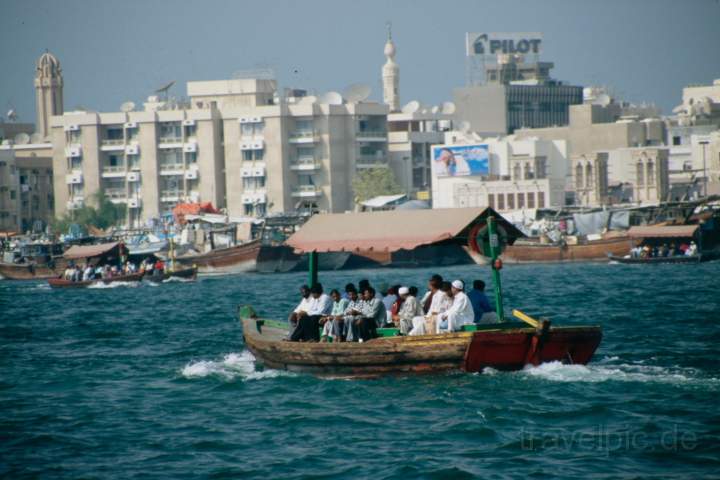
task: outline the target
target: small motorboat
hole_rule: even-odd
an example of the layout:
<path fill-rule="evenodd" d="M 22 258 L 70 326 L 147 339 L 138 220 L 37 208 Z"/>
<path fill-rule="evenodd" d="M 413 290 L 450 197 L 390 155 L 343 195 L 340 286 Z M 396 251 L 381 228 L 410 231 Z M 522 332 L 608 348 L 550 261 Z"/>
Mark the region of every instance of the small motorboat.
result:
<path fill-rule="evenodd" d="M 48 284 L 53 288 L 85 288 L 94 285 L 103 284 L 107 285 L 112 283 L 125 282 L 140 282 L 143 278 L 143 273 L 136 273 L 125 275 L 119 275 L 107 278 L 97 279 L 82 281 L 74 281 L 61 278 L 54 278 L 48 279 Z"/>

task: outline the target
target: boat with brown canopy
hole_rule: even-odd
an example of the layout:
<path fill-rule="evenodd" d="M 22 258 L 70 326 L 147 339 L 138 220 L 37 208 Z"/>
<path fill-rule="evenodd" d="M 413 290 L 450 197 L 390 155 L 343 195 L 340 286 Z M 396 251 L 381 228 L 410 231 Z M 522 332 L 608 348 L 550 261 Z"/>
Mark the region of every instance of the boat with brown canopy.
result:
<path fill-rule="evenodd" d="M 556 326 L 546 319 L 537 320 L 517 310 L 513 310 L 514 322 L 504 317 L 500 272 L 502 264 L 498 257 L 504 245 L 511 244 L 523 234 L 490 208 L 464 208 L 414 211 L 396 211 L 344 214 L 322 214 L 314 216 L 286 242 L 299 253 L 309 253 L 309 284 L 317 283 L 317 255 L 321 252 L 369 250 L 392 251 L 415 249 L 420 246 L 447 243 L 465 245 L 490 258 L 497 312 L 500 323 L 487 325 L 467 325 L 459 332 L 413 336 L 400 336 L 396 328 L 378 329 L 379 337 L 361 343 L 349 342 L 325 343 L 284 341 L 288 333 L 287 323 L 259 318 L 251 306 L 241 307 L 239 312 L 245 344 L 259 363 L 268 367 L 331 377 L 367 378 L 391 374 L 400 375 L 454 371 L 479 372 L 489 367 L 501 370 L 515 370 L 549 361 L 584 364 L 590 361 L 602 338 L 601 328 L 597 326 Z"/>
<path fill-rule="evenodd" d="M 67 262 L 83 261 L 95 267 L 99 265 L 104 265 L 119 264 L 128 254 L 128 250 L 122 242 L 111 242 L 99 244 L 82 246 L 73 246 L 62 255 Z M 53 288 L 84 288 L 98 284 L 108 284 L 120 282 L 138 282 L 142 280 L 143 274 L 141 271 L 136 273 L 121 275 L 116 275 L 111 277 L 86 280 L 75 281 L 64 278 L 52 278 L 48 279 L 48 284 Z"/>

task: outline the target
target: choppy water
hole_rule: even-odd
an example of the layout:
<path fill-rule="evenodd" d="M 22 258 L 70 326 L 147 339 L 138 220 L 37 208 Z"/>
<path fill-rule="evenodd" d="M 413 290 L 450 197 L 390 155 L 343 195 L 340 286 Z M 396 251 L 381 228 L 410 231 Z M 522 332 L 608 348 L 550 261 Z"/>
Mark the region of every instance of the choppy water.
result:
<path fill-rule="evenodd" d="M 294 301 L 285 294 L 306 280 L 303 274 L 261 275 L 203 278 L 199 282 L 69 291 L 51 290 L 41 283 L 0 282 L 0 476 L 8 478 L 439 478 L 593 477 L 619 478 L 708 477 L 720 474 L 720 262 L 697 266 L 553 265 L 508 267 L 503 271 L 508 305 L 551 317 L 559 324 L 602 322 L 605 336 L 594 363 L 587 367 L 550 364 L 513 373 L 464 374 L 366 381 L 328 380 L 270 370 L 259 371 L 244 346 L 235 311 L 239 303 L 252 303 L 263 315 L 283 317 Z M 412 270 L 323 273 L 325 288 L 364 278 L 422 285 L 431 272 Z M 449 277 L 489 279 L 486 268 L 466 267 L 440 270 Z"/>

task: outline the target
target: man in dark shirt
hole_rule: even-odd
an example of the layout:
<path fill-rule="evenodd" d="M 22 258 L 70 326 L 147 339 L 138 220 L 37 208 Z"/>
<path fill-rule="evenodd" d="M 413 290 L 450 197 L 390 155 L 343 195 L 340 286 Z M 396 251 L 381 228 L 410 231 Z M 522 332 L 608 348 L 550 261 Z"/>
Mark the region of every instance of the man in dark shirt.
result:
<path fill-rule="evenodd" d="M 476 324 L 485 323 L 492 323 L 497 321 L 496 315 L 493 315 L 495 312 L 484 292 L 485 284 L 483 280 L 475 280 L 473 283 L 473 289 L 466 295 L 469 297 L 474 313 L 474 321 Z M 485 319 L 482 317 L 486 314 Z"/>

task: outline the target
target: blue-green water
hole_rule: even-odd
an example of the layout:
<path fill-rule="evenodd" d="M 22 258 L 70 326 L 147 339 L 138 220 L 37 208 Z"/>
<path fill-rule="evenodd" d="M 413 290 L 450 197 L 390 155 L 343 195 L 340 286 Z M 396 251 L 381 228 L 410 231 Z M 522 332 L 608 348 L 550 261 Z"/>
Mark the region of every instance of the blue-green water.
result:
<path fill-rule="evenodd" d="M 293 304 L 297 285 L 306 281 L 303 274 L 261 275 L 203 278 L 196 283 L 65 291 L 48 289 L 43 283 L 0 282 L 0 476 L 8 478 L 349 478 L 398 479 L 410 478 L 623 477 L 706 477 L 720 474 L 720 361 L 720 262 L 697 266 L 551 265 L 510 267 L 503 270 L 508 305 L 552 317 L 557 324 L 602 322 L 605 338 L 590 367 L 550 364 L 514 373 L 461 374 L 366 381 L 327 380 L 275 371 L 258 371 L 242 342 L 241 328 L 234 315 L 238 303 L 251 303 L 263 314 L 282 318 Z M 423 285 L 431 271 L 383 270 L 322 274 L 326 288 L 362 278 Z M 439 270 L 448 277 L 489 279 L 487 268 L 466 267 Z"/>

